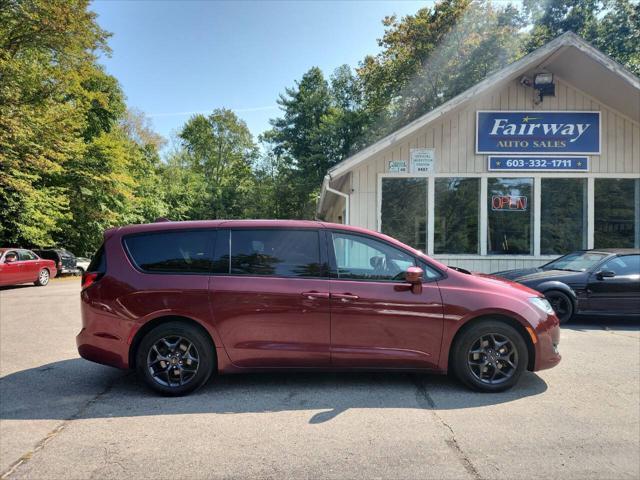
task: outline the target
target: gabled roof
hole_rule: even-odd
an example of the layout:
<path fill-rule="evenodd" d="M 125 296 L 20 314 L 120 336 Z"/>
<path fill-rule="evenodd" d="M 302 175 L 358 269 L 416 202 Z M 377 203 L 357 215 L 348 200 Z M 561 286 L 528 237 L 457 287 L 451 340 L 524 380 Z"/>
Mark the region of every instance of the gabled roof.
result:
<path fill-rule="evenodd" d="M 558 75 L 582 90 L 625 115 L 636 122 L 640 122 L 640 79 L 628 70 L 572 32 L 566 32 L 548 43 L 491 75 L 467 90 L 438 107 L 332 167 L 328 172 L 328 177 L 323 184 L 318 210 L 320 211 L 325 192 L 329 179 L 334 179 L 346 173 L 358 164 L 415 132 L 422 127 L 489 90 L 505 84 L 534 69 L 546 69 Z M 582 53 L 580 60 L 576 60 L 575 56 L 568 62 L 566 56 L 573 48 Z M 604 73 L 597 77 L 592 74 L 595 70 Z"/>

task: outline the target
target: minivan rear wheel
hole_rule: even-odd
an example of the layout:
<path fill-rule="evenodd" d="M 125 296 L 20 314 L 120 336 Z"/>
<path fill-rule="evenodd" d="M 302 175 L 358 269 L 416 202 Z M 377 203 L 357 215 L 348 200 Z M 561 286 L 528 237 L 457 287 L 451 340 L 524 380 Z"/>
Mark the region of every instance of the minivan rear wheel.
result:
<path fill-rule="evenodd" d="M 177 396 L 184 395 L 193 391 L 205 384 L 213 372 L 214 364 L 214 347 L 209 339 L 200 329 L 186 323 L 174 321 L 162 324 L 148 332 L 141 341 L 136 353 L 136 367 L 138 375 L 143 378 L 147 385 L 156 391 L 164 395 Z"/>
<path fill-rule="evenodd" d="M 503 322 L 492 320 L 485 320 L 473 325 L 464 331 L 456 340 L 452 350 L 452 367 L 456 376 L 462 383 L 471 388 L 483 392 L 500 392 L 508 389 L 517 383 L 528 362 L 528 350 L 522 335 L 513 327 Z"/>

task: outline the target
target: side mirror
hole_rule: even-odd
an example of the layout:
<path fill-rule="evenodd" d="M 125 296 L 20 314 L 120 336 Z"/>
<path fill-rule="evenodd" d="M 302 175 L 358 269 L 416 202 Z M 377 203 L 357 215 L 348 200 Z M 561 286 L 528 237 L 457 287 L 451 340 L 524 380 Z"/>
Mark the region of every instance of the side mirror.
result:
<path fill-rule="evenodd" d="M 410 284 L 410 288 L 412 293 L 416 294 L 420 294 L 422 291 L 422 285 L 424 270 L 419 267 L 413 266 L 409 267 L 405 273 L 405 281 Z"/>
<path fill-rule="evenodd" d="M 611 271 L 600 271 L 596 273 L 597 278 L 601 280 L 605 278 L 612 278 L 616 276 L 615 272 Z"/>
<path fill-rule="evenodd" d="M 422 268 L 414 266 L 409 267 L 405 273 L 405 281 L 413 285 L 422 283 L 424 272 Z"/>

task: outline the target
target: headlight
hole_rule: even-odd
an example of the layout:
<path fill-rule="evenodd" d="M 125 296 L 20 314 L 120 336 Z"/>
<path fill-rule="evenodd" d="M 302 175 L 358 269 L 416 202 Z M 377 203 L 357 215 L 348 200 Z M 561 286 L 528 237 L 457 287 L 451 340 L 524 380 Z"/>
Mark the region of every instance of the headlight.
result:
<path fill-rule="evenodd" d="M 550 303 L 544 298 L 534 297 L 532 297 L 528 299 L 530 303 L 531 303 L 539 309 L 549 315 L 555 314 L 554 313 L 554 311 Z"/>

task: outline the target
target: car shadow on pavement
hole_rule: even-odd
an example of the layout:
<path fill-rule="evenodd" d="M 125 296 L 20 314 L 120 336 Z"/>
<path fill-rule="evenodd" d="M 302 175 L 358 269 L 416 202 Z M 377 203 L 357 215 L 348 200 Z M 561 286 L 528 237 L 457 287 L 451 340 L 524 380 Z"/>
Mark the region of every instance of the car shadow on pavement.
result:
<path fill-rule="evenodd" d="M 11 285 L 5 286 L 0 286 L 0 293 L 1 291 L 10 290 L 16 290 L 33 287 L 37 287 L 32 283 L 28 284 Z"/>
<path fill-rule="evenodd" d="M 413 373 L 332 373 L 311 372 L 297 373 L 251 373 L 213 377 L 203 388 L 188 396 L 175 398 L 160 396 L 148 390 L 134 374 L 91 363 L 81 359 L 71 359 L 9 374 L 0 379 L 0 420 L 61 419 L 127 417 L 159 415 L 258 413 L 289 411 L 305 411 L 311 414 L 309 423 L 323 423 L 350 409 L 374 408 L 443 410 L 474 408 L 506 403 L 541 394 L 547 389 L 547 384 L 537 374 L 525 372 L 518 385 L 506 392 L 491 394 L 472 392 L 447 376 L 430 375 Z"/>

